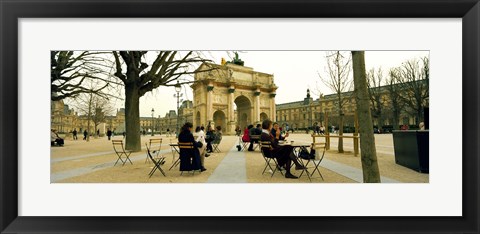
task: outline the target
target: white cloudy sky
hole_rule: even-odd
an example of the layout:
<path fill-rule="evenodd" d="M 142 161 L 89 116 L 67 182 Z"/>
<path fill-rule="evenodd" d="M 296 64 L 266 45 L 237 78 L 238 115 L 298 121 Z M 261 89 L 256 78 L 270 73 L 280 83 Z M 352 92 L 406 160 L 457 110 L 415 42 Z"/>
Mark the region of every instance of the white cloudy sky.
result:
<path fill-rule="evenodd" d="M 319 88 L 322 93 L 327 94 L 332 93 L 320 80 L 317 73 L 324 74 L 326 65 L 325 55 L 325 51 L 241 51 L 238 56 L 245 62 L 245 66 L 251 67 L 256 71 L 272 74 L 274 74 L 274 80 L 278 87 L 276 99 L 276 104 L 301 100 L 305 97 L 307 88 L 314 89 Z M 140 101 L 140 115 L 146 117 L 150 117 L 152 108 L 155 110 L 155 116 L 163 116 L 170 110 L 176 110 L 176 99 L 172 96 L 175 92 L 173 87 L 161 87 L 144 95 Z M 400 66 L 402 62 L 412 59 L 430 55 L 428 51 L 365 51 L 365 57 L 366 69 L 382 67 L 384 73 L 390 68 Z M 216 51 L 206 53 L 215 63 L 219 64 L 222 57 L 230 61 L 229 54 L 233 55 L 224 51 Z M 183 99 L 193 100 L 192 90 L 188 87 L 182 87 Z M 124 106 L 123 101 L 118 101 L 114 104 L 119 108 Z M 319 98 L 314 95 L 313 98 Z"/>

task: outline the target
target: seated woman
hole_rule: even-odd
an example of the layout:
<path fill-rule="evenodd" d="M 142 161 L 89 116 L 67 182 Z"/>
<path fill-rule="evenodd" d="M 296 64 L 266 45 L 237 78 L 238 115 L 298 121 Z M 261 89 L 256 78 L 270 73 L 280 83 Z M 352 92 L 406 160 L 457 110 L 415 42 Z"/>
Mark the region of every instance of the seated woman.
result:
<path fill-rule="evenodd" d="M 60 138 L 55 129 L 51 129 L 51 144 L 52 146 L 56 144 L 55 143 L 59 146 L 63 146 L 64 144 L 64 139 Z"/>
<path fill-rule="evenodd" d="M 204 163 L 205 157 L 207 157 L 210 155 L 206 153 L 206 149 L 205 134 L 201 128 L 200 126 L 197 126 L 194 133 L 193 134 L 194 137 L 196 142 L 198 142 L 202 143 L 202 146 L 198 148 L 197 148 L 199 152 L 201 165 L 201 171 L 205 171 Z"/>
<path fill-rule="evenodd" d="M 297 179 L 298 177 L 294 175 L 290 172 L 291 163 L 292 159 L 296 166 L 296 170 L 301 170 L 305 169 L 296 159 L 296 158 L 293 154 L 293 147 L 290 145 L 286 145 L 280 146 L 275 138 L 271 133 L 272 127 L 272 121 L 268 120 L 263 120 L 262 127 L 262 131 L 260 141 L 270 141 L 272 148 L 269 152 L 277 159 L 279 166 L 282 166 L 286 169 L 285 178 Z"/>
<path fill-rule="evenodd" d="M 277 140 L 285 140 L 289 135 L 288 131 L 285 136 L 282 136 L 281 133 L 281 129 L 280 131 L 278 123 L 275 122 L 273 125 L 273 129 L 272 129 L 271 133 L 275 138 Z"/>
<path fill-rule="evenodd" d="M 253 128 L 253 125 L 249 125 L 246 129 L 245 127 L 244 133 L 242 137 L 242 141 L 245 142 L 250 142 L 250 138 L 249 133 L 250 129 Z"/>
<path fill-rule="evenodd" d="M 180 171 L 200 170 L 204 171 L 202 165 L 201 166 L 200 154 L 198 149 L 200 145 L 194 138 L 192 132 L 193 124 L 188 122 L 184 124 L 178 137 L 178 143 L 192 143 L 193 148 L 180 148 Z"/>

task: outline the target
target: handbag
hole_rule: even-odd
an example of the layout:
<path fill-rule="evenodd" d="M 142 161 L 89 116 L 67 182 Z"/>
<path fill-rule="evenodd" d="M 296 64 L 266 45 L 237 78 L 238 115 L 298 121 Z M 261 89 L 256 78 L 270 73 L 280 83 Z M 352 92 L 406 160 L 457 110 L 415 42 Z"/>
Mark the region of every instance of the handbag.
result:
<path fill-rule="evenodd" d="M 308 150 L 306 148 L 302 147 L 299 153 L 299 157 L 306 160 L 314 159 L 315 157 L 315 150 L 311 149 L 313 150 L 310 152 L 308 152 Z M 312 153 L 313 151 L 313 155 Z"/>

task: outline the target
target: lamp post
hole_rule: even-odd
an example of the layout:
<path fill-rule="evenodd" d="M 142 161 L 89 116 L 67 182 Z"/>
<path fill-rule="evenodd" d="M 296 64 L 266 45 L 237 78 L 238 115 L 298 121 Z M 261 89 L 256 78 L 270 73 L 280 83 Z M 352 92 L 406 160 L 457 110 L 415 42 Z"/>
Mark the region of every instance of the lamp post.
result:
<path fill-rule="evenodd" d="M 176 95 L 175 93 L 174 96 L 175 97 L 177 98 L 177 115 L 176 132 L 176 137 L 178 137 L 179 129 L 179 108 L 180 96 L 181 98 L 182 94 L 180 94 L 181 89 L 181 85 L 180 85 L 178 80 L 177 79 L 177 84 L 175 86 Z"/>
<path fill-rule="evenodd" d="M 151 111 L 152 115 L 152 125 L 151 132 L 151 136 L 154 136 L 154 109 L 153 107 Z"/>

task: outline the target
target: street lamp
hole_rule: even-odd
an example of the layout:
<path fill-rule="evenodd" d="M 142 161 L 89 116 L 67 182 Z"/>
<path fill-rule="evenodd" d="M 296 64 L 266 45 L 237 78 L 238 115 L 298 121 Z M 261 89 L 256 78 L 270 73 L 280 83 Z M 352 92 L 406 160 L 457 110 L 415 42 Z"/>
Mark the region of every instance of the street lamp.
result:
<path fill-rule="evenodd" d="M 154 124 L 154 109 L 153 107 L 151 111 L 152 115 L 152 125 L 151 132 L 151 136 L 154 136 L 154 126 L 153 128 Z"/>
<path fill-rule="evenodd" d="M 181 88 L 181 84 L 180 86 L 178 79 L 177 81 L 177 85 L 176 83 L 175 88 L 176 94 L 174 94 L 174 97 L 177 98 L 177 116 L 176 133 L 176 137 L 178 137 L 179 129 L 179 106 L 180 98 L 182 95 L 181 93 L 180 95 Z"/>

